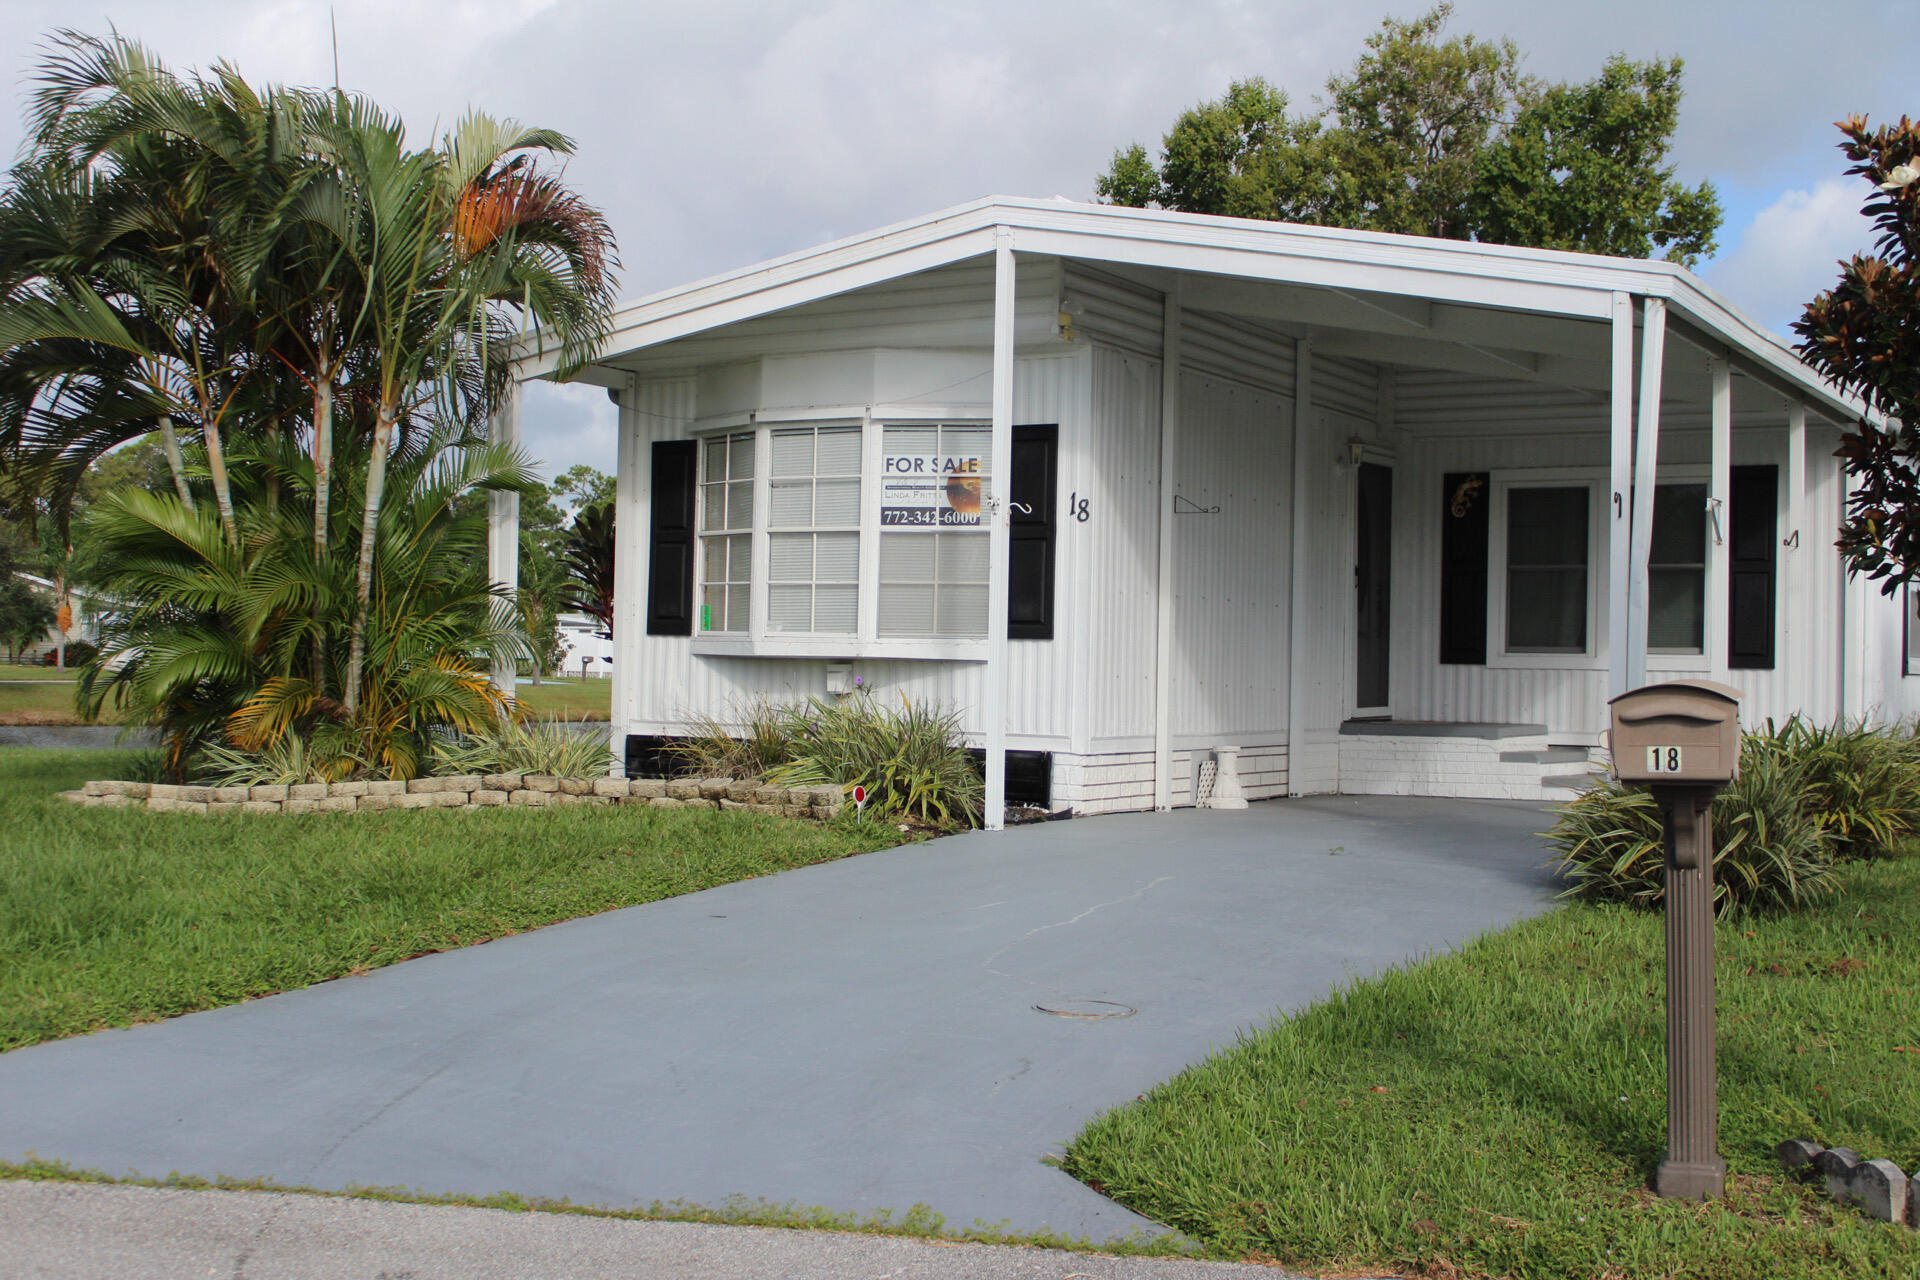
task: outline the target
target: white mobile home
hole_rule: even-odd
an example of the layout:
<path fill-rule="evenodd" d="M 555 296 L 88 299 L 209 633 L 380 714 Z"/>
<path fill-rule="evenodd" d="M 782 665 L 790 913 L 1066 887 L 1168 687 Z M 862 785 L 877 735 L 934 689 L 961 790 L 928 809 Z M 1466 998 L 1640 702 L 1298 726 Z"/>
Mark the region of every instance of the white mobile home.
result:
<path fill-rule="evenodd" d="M 695 715 L 846 688 L 954 705 L 988 761 L 990 821 L 1003 795 L 1091 813 L 1191 803 L 1203 763 L 1232 747 L 1249 796 L 1341 792 L 1536 797 L 1585 768 L 1611 693 L 1664 676 L 1709 676 L 1746 690 L 1742 718 L 1895 716 L 1920 710 L 1902 606 L 1843 576 L 1833 540 L 1845 496 L 1834 440 L 1857 410 L 1687 271 L 1652 262 L 1048 201 L 993 198 L 654 296 L 620 311 L 615 334 L 586 374 L 620 404 L 614 747 L 636 760 Z M 496 577 L 512 577 L 511 501 L 500 501 Z M 533 352 L 521 374 L 541 377 L 553 360 Z"/>

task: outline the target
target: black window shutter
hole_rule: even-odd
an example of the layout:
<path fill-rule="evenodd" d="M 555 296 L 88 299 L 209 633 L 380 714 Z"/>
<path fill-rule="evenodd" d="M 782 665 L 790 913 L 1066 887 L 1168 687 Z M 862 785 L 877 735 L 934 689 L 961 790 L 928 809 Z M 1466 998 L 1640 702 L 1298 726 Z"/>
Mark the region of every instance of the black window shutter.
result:
<path fill-rule="evenodd" d="M 1009 494 L 1014 505 L 1010 518 L 1008 638 L 1051 640 L 1054 628 L 1054 550 L 1056 517 L 1058 428 L 1056 424 L 1014 426 Z"/>
<path fill-rule="evenodd" d="M 1728 632 L 1728 667 L 1735 669 L 1773 669 L 1775 662 L 1778 520 L 1778 467 L 1769 465 L 1732 467 L 1728 537 L 1730 570 Z"/>
<path fill-rule="evenodd" d="M 1440 663 L 1484 665 L 1487 657 L 1487 622 L 1491 488 L 1489 473 L 1449 473 L 1444 476 L 1441 550 L 1440 615 Z"/>
<path fill-rule="evenodd" d="M 652 635 L 692 635 L 693 626 L 694 530 L 697 463 L 697 443 L 693 441 L 665 441 L 652 444 L 651 514 L 647 608 L 647 634 Z"/>

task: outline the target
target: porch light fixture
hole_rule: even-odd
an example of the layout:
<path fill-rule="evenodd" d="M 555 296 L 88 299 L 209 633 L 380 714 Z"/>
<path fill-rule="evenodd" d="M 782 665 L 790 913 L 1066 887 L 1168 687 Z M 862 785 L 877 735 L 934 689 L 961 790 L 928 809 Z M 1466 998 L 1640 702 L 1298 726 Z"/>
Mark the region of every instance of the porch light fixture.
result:
<path fill-rule="evenodd" d="M 1357 468 L 1364 460 L 1366 448 L 1366 442 L 1358 436 L 1348 438 L 1346 445 L 1346 456 L 1344 460 L 1351 466 Z"/>

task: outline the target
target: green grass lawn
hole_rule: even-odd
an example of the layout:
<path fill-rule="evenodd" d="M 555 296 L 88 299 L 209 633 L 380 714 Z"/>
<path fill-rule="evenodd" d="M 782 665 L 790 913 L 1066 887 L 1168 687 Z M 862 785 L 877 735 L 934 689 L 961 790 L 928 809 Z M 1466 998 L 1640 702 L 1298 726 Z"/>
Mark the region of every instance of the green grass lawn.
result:
<path fill-rule="evenodd" d="M 200 817 L 69 805 L 54 794 L 125 768 L 119 753 L 0 748 L 0 1049 L 227 1004 L 565 920 L 883 847 L 901 838 L 884 824 L 845 828 L 736 813 L 597 807 L 306 815 L 296 818 L 231 815 Z"/>
<path fill-rule="evenodd" d="M 515 686 L 515 698 L 520 706 L 540 718 L 584 719 L 602 721 L 609 719 L 611 680 L 598 677 L 584 679 L 576 677 L 571 679 L 544 678 L 538 687 L 523 683 Z"/>
<path fill-rule="evenodd" d="M 1920 1273 L 1920 1233 L 1863 1218 L 1777 1170 L 1771 1151 L 1784 1138 L 1807 1137 L 1914 1168 L 1920 1161 L 1920 860 L 1855 866 L 1840 897 L 1804 915 L 1721 924 L 1718 941 L 1721 1148 L 1731 1169 L 1729 1197 L 1710 1206 L 1656 1200 L 1646 1188 L 1665 1146 L 1664 975 L 1660 916 L 1578 905 L 1477 941 L 1457 952 L 1359 983 L 1259 1033 L 1087 1127 L 1068 1151 L 1067 1169 L 1135 1210 L 1187 1232 L 1225 1254 L 1262 1256 L 1315 1271 L 1383 1270 L 1437 1277 L 1912 1277 Z"/>

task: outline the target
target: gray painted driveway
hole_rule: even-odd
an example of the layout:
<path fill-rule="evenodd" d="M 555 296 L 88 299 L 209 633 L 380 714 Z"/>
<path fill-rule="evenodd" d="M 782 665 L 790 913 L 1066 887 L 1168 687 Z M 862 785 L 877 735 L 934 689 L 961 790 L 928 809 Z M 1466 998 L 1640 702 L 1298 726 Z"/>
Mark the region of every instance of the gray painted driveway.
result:
<path fill-rule="evenodd" d="M 864 1213 L 926 1204 L 957 1226 L 978 1222 L 1106 1240 L 1141 1230 L 1145 1222 L 1042 1162 L 1099 1111 L 1124 1102 L 1274 1014 L 1302 1007 L 1337 984 L 1545 909 L 1553 889 L 1535 833 L 1548 821 L 1538 805 L 1387 798 L 1327 798 L 1254 805 L 1250 810 L 1092 818 L 918 844 L 576 921 L 246 1004 L 0 1054 L 0 1156 L 36 1155 L 114 1174 L 220 1174 L 311 1186 L 396 1185 L 431 1193 L 513 1192 L 613 1207 L 677 1200 L 713 1205 L 739 1196 Z M 1087 1020 L 1038 1012 L 1073 1001 L 1104 1001 L 1136 1010 L 1131 1016 Z"/>

